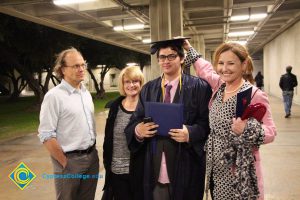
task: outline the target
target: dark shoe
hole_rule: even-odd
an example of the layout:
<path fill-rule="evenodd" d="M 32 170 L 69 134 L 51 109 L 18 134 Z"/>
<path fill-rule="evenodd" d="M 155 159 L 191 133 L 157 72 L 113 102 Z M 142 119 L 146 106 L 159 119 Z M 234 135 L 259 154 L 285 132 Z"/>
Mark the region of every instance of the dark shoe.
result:
<path fill-rule="evenodd" d="M 291 113 L 287 114 L 286 113 L 285 118 L 289 118 L 291 114 L 289 114 Z"/>

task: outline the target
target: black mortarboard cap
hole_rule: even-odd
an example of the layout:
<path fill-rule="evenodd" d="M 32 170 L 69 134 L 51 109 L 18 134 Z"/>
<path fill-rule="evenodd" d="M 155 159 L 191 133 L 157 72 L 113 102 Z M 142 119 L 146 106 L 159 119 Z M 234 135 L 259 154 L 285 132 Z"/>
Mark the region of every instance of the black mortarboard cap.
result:
<path fill-rule="evenodd" d="M 174 45 L 180 49 L 182 48 L 183 43 L 185 39 L 191 39 L 188 37 L 181 37 L 183 38 L 178 38 L 174 39 L 164 40 L 153 42 L 151 42 L 152 46 L 151 44 L 150 52 L 152 55 L 156 53 L 160 48 L 162 48 L 166 47 L 170 45 Z"/>

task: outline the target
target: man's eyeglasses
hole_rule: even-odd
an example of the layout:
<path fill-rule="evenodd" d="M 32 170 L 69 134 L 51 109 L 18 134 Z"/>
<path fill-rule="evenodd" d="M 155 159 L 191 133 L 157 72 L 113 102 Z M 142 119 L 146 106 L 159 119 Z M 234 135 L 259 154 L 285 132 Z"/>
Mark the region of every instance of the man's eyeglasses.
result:
<path fill-rule="evenodd" d="M 70 68 L 78 70 L 78 69 L 82 68 L 83 69 L 87 69 L 87 63 L 83 63 L 81 64 L 76 64 L 71 66 L 67 66 L 65 67 L 70 67 Z"/>
<path fill-rule="evenodd" d="M 172 61 L 175 60 L 178 55 L 176 54 L 170 54 L 168 55 L 160 55 L 158 56 L 158 60 L 162 62 L 165 61 L 166 57 L 168 60 L 168 61 Z"/>

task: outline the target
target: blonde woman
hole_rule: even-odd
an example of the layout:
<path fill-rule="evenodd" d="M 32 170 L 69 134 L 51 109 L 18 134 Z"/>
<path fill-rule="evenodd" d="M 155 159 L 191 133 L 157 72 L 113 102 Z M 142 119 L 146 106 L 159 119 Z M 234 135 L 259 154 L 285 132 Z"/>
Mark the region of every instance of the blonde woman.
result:
<path fill-rule="evenodd" d="M 120 74 L 119 79 L 119 91 L 121 95 L 111 105 L 106 123 L 105 132 L 105 136 L 103 148 L 103 155 L 104 165 L 106 172 L 104 192 L 102 199 L 127 200 L 141 199 L 142 191 L 137 188 L 142 185 L 142 175 L 139 174 L 138 168 L 134 163 L 133 158 L 128 149 L 124 130 L 128 123 L 132 114 L 134 112 L 139 99 L 139 94 L 144 82 L 144 76 L 138 66 L 131 66 L 123 69 Z M 133 165 L 136 166 L 134 170 L 132 169 Z"/>

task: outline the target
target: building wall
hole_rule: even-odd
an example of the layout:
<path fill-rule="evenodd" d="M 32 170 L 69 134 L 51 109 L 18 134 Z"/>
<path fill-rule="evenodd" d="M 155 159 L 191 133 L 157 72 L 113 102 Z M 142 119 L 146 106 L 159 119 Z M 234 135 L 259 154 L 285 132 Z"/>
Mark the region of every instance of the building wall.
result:
<path fill-rule="evenodd" d="M 114 91 L 118 90 L 118 79 L 120 72 L 120 70 L 116 68 L 111 68 L 107 73 L 105 76 L 104 81 L 104 87 L 106 91 Z M 89 90 L 91 92 L 96 92 L 93 81 L 90 76 L 88 72 L 86 75 L 87 76 L 84 83 L 85 83 L 85 85 Z M 100 82 L 100 75 L 101 69 L 99 68 L 97 68 L 93 70 L 93 73 L 98 83 Z"/>
<path fill-rule="evenodd" d="M 293 66 L 292 73 L 296 75 L 299 83 L 300 75 L 300 22 L 298 22 L 269 43 L 264 47 L 264 58 L 265 90 L 270 94 L 282 98 L 281 91 L 279 84 L 280 76 L 285 73 L 285 68 L 289 65 Z M 299 86 L 295 88 L 294 97 L 294 103 L 300 104 L 300 88 Z"/>
<path fill-rule="evenodd" d="M 255 56 L 251 57 L 253 58 L 253 67 L 254 65 L 252 76 L 253 74 L 254 79 L 255 77 L 259 71 L 261 72 L 264 77 L 265 77 L 264 71 L 263 68 L 263 57 L 261 56 Z M 264 81 L 265 83 L 265 80 Z M 264 88 L 263 89 L 264 91 Z"/>

